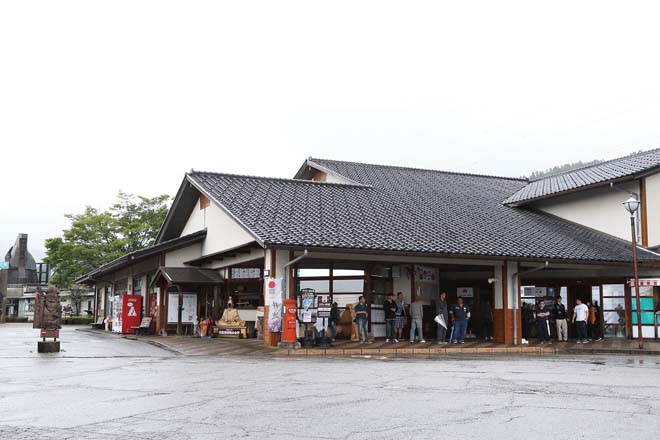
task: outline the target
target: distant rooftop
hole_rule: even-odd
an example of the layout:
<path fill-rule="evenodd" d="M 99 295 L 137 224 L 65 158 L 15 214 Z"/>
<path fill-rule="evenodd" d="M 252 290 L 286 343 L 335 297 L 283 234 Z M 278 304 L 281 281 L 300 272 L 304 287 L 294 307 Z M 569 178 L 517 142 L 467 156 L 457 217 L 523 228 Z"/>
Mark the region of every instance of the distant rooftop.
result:
<path fill-rule="evenodd" d="M 660 169 L 660 148 L 629 155 L 604 162 L 553 175 L 547 176 L 531 182 L 504 200 L 504 204 L 511 205 L 522 205 L 537 200 L 592 187 L 605 185 L 611 182 L 616 182 L 631 179 L 643 174 Z"/>

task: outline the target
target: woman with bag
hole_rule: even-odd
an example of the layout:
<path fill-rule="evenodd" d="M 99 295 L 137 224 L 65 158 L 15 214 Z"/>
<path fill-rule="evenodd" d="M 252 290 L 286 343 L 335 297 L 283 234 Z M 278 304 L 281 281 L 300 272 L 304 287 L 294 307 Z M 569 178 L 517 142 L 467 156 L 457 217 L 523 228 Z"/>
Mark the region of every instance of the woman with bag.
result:
<path fill-rule="evenodd" d="M 446 335 L 449 319 L 448 310 L 448 306 L 446 300 L 447 292 L 441 292 L 438 299 L 435 304 L 435 308 L 436 314 L 435 321 L 437 326 L 436 329 L 436 339 L 439 344 L 447 344 Z"/>

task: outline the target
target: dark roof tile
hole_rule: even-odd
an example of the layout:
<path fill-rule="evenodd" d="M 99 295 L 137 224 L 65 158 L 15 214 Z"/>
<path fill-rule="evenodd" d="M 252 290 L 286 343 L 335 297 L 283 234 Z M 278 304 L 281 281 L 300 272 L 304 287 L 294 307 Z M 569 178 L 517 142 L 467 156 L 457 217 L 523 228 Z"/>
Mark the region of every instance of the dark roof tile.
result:
<path fill-rule="evenodd" d="M 505 206 L 500 201 L 526 186 L 522 180 L 316 159 L 310 159 L 309 164 L 317 164 L 359 184 L 332 184 L 293 179 L 274 179 L 192 171 L 187 177 L 240 220 L 263 243 L 270 245 L 320 247 L 479 256 L 502 256 L 520 258 L 621 262 L 630 260 L 630 245 L 625 241 L 535 210 Z M 654 254 L 644 251 L 640 255 L 642 259 L 656 259 Z"/>

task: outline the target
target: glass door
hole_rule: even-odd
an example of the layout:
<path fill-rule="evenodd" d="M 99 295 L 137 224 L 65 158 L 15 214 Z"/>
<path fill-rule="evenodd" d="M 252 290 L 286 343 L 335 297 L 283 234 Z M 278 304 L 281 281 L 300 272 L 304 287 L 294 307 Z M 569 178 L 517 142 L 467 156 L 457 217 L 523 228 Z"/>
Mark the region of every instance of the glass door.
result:
<path fill-rule="evenodd" d="M 607 284 L 602 286 L 602 302 L 603 324 L 603 333 L 604 337 L 613 338 L 626 338 L 626 313 L 625 284 Z"/>

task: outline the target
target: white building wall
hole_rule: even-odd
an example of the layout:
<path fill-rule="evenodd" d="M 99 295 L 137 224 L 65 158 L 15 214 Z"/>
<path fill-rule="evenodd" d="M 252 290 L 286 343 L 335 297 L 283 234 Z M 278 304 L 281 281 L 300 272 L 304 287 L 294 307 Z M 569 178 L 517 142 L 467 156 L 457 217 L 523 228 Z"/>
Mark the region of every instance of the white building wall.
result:
<path fill-rule="evenodd" d="M 600 187 L 532 203 L 533 207 L 565 219 L 615 236 L 630 241 L 630 220 L 622 204 L 629 196 L 623 192 L 615 191 L 608 187 Z M 628 190 L 639 194 L 639 182 L 630 182 L 620 185 Z"/>
<path fill-rule="evenodd" d="M 206 215 L 207 211 L 210 207 L 210 205 L 204 209 L 200 209 L 199 199 L 198 199 L 191 212 L 187 222 L 182 231 L 181 236 L 184 236 L 201 230 L 206 227 Z"/>
<path fill-rule="evenodd" d="M 183 229 L 181 236 L 186 235 L 207 228 L 207 234 L 205 239 L 202 244 L 200 256 L 212 254 L 243 245 L 255 241 L 254 237 L 225 211 L 212 201 L 205 209 L 199 209 L 199 199 L 193 209 L 186 224 Z"/>
<path fill-rule="evenodd" d="M 660 173 L 656 173 L 656 174 L 646 177 L 646 191 L 647 213 L 648 245 L 652 247 L 660 245 Z"/>
<path fill-rule="evenodd" d="M 202 243 L 195 243 L 186 247 L 171 251 L 166 253 L 165 260 L 165 266 L 172 267 L 179 267 L 184 266 L 184 262 L 196 259 L 202 256 Z"/>

